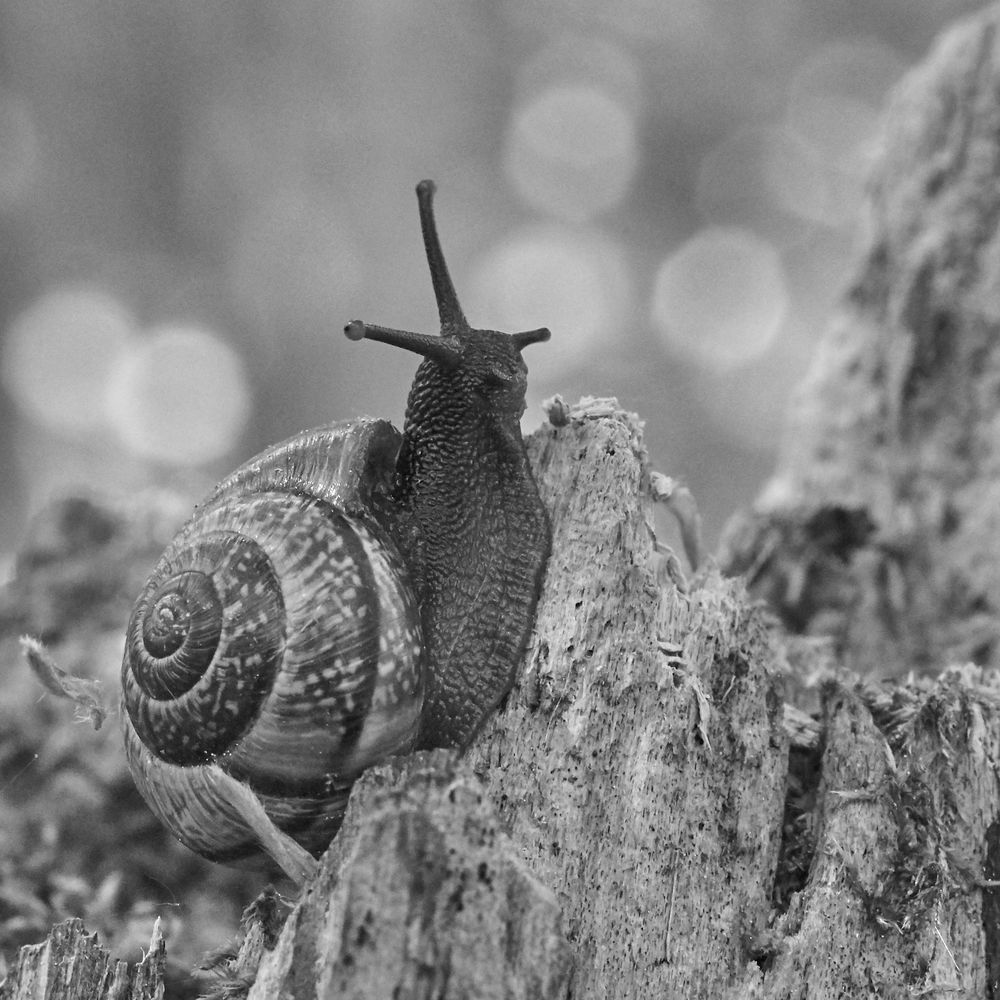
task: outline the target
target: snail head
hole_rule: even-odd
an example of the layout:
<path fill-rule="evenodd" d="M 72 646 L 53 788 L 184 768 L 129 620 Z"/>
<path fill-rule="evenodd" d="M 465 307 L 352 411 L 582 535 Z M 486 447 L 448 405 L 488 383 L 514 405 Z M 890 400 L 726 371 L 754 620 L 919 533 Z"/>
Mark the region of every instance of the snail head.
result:
<path fill-rule="evenodd" d="M 416 188 L 425 249 L 430 270 L 441 323 L 440 337 L 384 327 L 353 320 L 345 328 L 345 334 L 352 340 L 368 339 L 393 345 L 418 354 L 432 362 L 446 379 L 461 382 L 473 391 L 490 399 L 510 402 L 519 415 L 523 411 L 526 380 L 526 367 L 521 357 L 523 347 L 550 339 L 550 330 L 543 328 L 512 334 L 471 328 L 462 310 L 443 255 L 433 213 L 434 181 L 422 180 Z"/>

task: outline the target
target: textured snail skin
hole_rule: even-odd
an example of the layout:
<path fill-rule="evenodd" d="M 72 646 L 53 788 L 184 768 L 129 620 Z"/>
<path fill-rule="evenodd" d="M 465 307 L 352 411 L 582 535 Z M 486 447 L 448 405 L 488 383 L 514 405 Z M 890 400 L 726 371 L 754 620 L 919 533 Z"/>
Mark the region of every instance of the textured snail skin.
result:
<path fill-rule="evenodd" d="M 403 444 L 398 463 L 397 509 L 411 528 L 399 540 L 415 580 L 430 665 L 419 745 L 424 748 L 464 746 L 510 689 L 529 636 L 550 542 L 548 520 L 529 469 L 519 425 L 524 406 L 527 370 L 518 352 L 511 352 L 508 335 L 476 330 L 476 365 L 448 371 L 430 361 L 422 362 L 409 397 Z M 491 372 L 505 376 L 483 399 L 481 386 Z"/>
<path fill-rule="evenodd" d="M 318 857 L 340 825 L 351 786 L 364 769 L 390 755 L 417 748 L 465 746 L 509 691 L 529 637 L 550 545 L 549 523 L 529 468 L 518 423 L 525 407 L 526 371 L 521 349 L 548 337 L 547 329 L 515 334 L 470 329 L 459 306 L 439 245 L 431 208 L 433 184 L 423 181 L 418 187 L 424 240 L 443 327 L 439 338 L 351 322 L 347 336 L 388 342 L 423 355 L 410 392 L 402 435 L 387 422 L 364 417 L 302 433 L 252 459 L 219 484 L 165 551 L 137 602 L 128 626 L 122 672 L 125 749 L 137 785 L 151 807 L 183 843 L 212 860 L 238 862 L 260 853 L 257 836 L 222 786 L 231 778 L 253 791 L 273 825 Z"/>

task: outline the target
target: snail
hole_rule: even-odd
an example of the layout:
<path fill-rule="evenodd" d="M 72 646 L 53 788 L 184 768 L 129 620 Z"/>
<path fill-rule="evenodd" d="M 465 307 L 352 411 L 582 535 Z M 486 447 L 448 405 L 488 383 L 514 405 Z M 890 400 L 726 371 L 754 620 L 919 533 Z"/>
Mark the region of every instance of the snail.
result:
<path fill-rule="evenodd" d="M 122 670 L 122 716 L 127 759 L 140 792 L 165 825 L 189 848 L 215 861 L 239 864 L 273 852 L 262 829 L 274 828 L 316 858 L 339 829 L 351 787 L 363 770 L 389 756 L 424 748 L 465 746 L 509 691 L 530 634 L 550 544 L 549 523 L 528 463 L 518 423 L 525 407 L 524 347 L 549 339 L 547 328 L 511 334 L 468 327 L 441 251 L 433 213 L 433 181 L 417 185 L 421 227 L 441 322 L 441 336 L 416 334 L 353 321 L 344 329 L 349 339 L 379 341 L 422 355 L 410 392 L 402 433 L 385 420 L 362 417 L 305 431 L 265 450 L 224 479 L 198 508 L 161 557 L 134 606 L 128 626 Z"/>

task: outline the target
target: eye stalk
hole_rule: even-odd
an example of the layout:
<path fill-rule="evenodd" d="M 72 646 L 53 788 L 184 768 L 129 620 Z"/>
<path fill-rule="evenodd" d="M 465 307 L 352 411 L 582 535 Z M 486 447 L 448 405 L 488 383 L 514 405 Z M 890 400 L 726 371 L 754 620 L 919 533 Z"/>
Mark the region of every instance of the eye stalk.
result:
<path fill-rule="evenodd" d="M 551 331 L 547 328 L 540 328 L 535 330 L 517 333 L 510 335 L 519 351 L 525 347 L 532 344 L 544 342 L 549 340 L 551 336 Z"/>
<path fill-rule="evenodd" d="M 454 368 L 459 364 L 462 354 L 461 346 L 454 337 L 449 339 L 367 324 L 359 320 L 354 320 L 345 326 L 345 335 L 352 340 L 366 339 L 384 343 L 401 348 L 434 360 L 446 368 Z"/>
<path fill-rule="evenodd" d="M 416 187 L 424 245 L 438 307 L 441 329 L 440 337 L 408 332 L 353 320 L 345 326 L 345 335 L 352 340 L 367 339 L 393 345 L 432 359 L 449 370 L 458 366 L 463 354 L 463 339 L 474 333 L 466 320 L 449 273 L 438 236 L 433 207 L 433 197 L 436 187 L 432 180 L 423 180 Z M 529 345 L 550 339 L 550 331 L 544 327 L 536 330 L 507 335 L 519 352 Z"/>
<path fill-rule="evenodd" d="M 470 328 L 462 310 L 447 267 L 437 231 L 433 208 L 433 197 L 437 187 L 432 180 L 424 180 L 418 183 L 416 190 L 424 245 L 438 307 L 442 336 L 464 332 L 469 332 Z"/>

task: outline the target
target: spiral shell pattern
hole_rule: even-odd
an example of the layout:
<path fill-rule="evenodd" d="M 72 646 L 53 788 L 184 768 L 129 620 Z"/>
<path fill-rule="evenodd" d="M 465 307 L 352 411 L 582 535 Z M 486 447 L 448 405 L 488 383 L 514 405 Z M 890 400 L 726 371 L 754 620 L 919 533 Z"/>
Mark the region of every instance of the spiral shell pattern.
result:
<path fill-rule="evenodd" d="M 235 860 L 256 852 L 255 838 L 240 818 L 213 799 L 209 767 L 216 765 L 254 790 L 274 823 L 315 854 L 325 848 L 339 824 L 350 787 L 363 768 L 389 754 L 409 749 L 415 739 L 423 697 L 420 619 L 405 566 L 392 540 L 371 520 L 346 514 L 321 498 L 296 491 L 267 490 L 251 494 L 213 497 L 165 552 L 137 602 L 128 627 L 122 673 L 126 751 L 140 790 L 165 823 L 192 849 L 217 860 Z"/>

